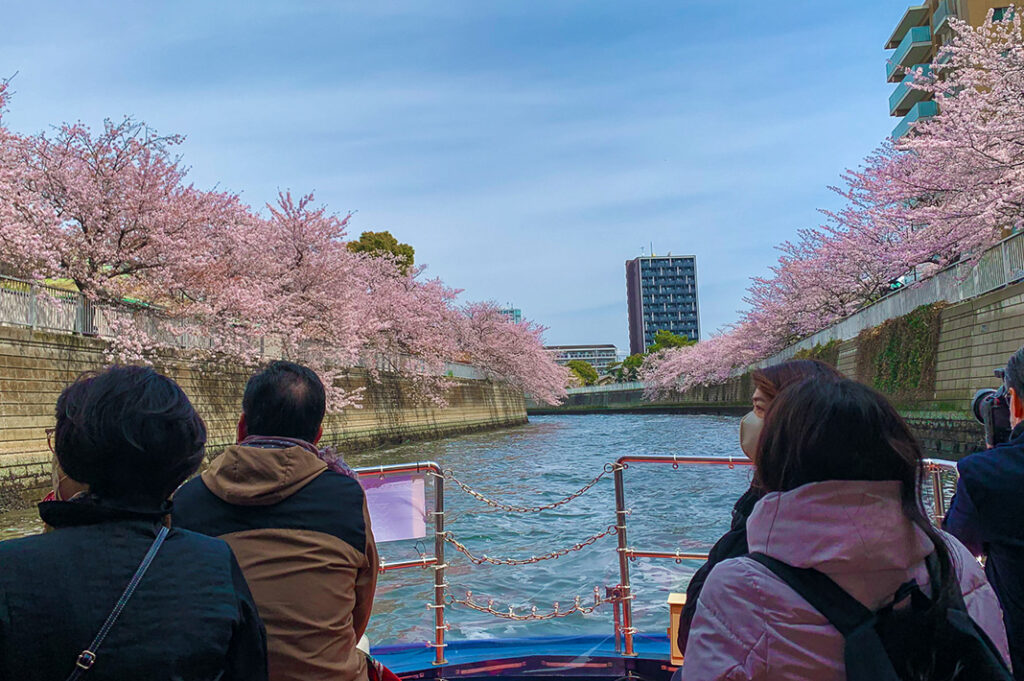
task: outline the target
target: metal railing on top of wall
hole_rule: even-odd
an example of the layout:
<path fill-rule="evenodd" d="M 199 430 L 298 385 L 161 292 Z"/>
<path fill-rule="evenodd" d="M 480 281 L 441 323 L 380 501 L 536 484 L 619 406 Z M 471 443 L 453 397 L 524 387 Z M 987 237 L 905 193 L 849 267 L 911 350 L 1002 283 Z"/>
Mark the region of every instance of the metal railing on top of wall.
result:
<path fill-rule="evenodd" d="M 187 333 L 173 334 L 160 328 L 156 322 L 157 308 L 127 303 L 121 306 L 97 305 L 77 291 L 0 275 L 0 324 L 19 326 L 55 332 L 106 338 L 114 337 L 116 322 L 132 316 L 136 324 L 149 324 L 151 333 L 167 345 L 183 349 L 209 349 L 217 346 L 214 337 Z M 379 357 L 368 366 L 366 362 L 357 362 L 356 366 L 384 370 L 400 368 L 415 371 L 424 364 L 411 354 Z M 456 362 L 446 362 L 442 375 L 458 378 L 481 380 L 486 378 L 484 373 L 472 365 Z M 274 338 L 260 338 L 259 343 L 260 358 L 276 356 Z"/>
<path fill-rule="evenodd" d="M 977 297 L 1024 279 L 1024 232 L 1019 232 L 1004 239 L 983 253 L 976 262 L 955 264 L 945 268 L 931 277 L 896 290 L 830 326 L 787 347 L 774 355 L 752 365 L 735 371 L 737 375 L 755 368 L 770 366 L 792 358 L 797 351 L 835 340 L 844 341 L 856 337 L 859 332 L 907 314 L 920 306 L 942 301 L 957 303 Z"/>

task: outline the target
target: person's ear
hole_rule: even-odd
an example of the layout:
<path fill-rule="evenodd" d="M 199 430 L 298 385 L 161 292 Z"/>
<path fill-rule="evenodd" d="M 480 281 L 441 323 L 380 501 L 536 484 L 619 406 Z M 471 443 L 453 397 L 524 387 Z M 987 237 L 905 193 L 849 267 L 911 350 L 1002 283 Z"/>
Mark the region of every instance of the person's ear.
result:
<path fill-rule="evenodd" d="M 248 435 L 247 430 L 247 426 L 245 417 L 244 412 L 240 417 L 237 426 L 237 430 L 236 434 L 237 440 L 235 441 L 239 443 L 245 440 Z"/>
<path fill-rule="evenodd" d="M 322 437 L 323 433 L 323 429 L 322 425 L 321 425 L 318 430 L 316 435 L 312 442 L 313 445 L 318 444 Z"/>
<path fill-rule="evenodd" d="M 1019 394 L 1018 395 L 1014 388 L 1009 388 L 1009 402 L 1011 417 L 1016 422 L 1024 421 L 1024 402 Z"/>

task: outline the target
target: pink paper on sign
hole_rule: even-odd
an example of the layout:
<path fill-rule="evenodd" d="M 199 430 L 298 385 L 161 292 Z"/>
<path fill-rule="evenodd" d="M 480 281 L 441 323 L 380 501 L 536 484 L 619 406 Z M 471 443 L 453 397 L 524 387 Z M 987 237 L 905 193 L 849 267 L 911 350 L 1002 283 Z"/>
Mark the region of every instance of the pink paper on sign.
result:
<path fill-rule="evenodd" d="M 365 491 L 368 508 L 371 519 L 373 535 L 377 543 L 409 539 L 421 538 L 426 535 L 425 480 L 422 475 L 380 477 L 364 476 L 360 481 Z"/>

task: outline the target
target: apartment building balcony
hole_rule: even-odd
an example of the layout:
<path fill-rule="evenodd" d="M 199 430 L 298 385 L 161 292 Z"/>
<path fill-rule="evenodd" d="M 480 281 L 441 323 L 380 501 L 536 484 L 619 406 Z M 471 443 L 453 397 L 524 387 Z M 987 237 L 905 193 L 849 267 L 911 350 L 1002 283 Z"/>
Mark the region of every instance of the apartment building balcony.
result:
<path fill-rule="evenodd" d="M 916 77 L 916 72 L 920 69 L 925 77 L 930 73 L 930 64 L 917 64 L 912 67 L 912 71 L 905 76 L 889 98 L 890 116 L 902 116 L 907 114 L 912 106 L 926 98 L 929 94 L 917 88 L 911 87 Z"/>
<path fill-rule="evenodd" d="M 938 113 L 938 104 L 934 101 L 922 101 L 912 106 L 909 111 L 895 128 L 892 133 L 893 139 L 899 139 L 909 132 L 913 123 L 933 116 Z"/>
<path fill-rule="evenodd" d="M 885 49 L 894 49 L 898 47 L 905 36 L 911 28 L 927 24 L 929 11 L 927 4 L 923 4 L 909 7 L 899 22 L 885 45 Z"/>
<path fill-rule="evenodd" d="M 958 16 L 957 7 L 957 0 L 940 0 L 932 18 L 933 33 L 936 35 L 949 28 L 949 18 Z"/>
<path fill-rule="evenodd" d="M 915 26 L 908 31 L 890 58 L 886 66 L 887 77 L 889 82 L 897 82 L 903 79 L 905 74 L 903 68 L 916 64 L 930 61 L 932 49 L 932 34 L 929 26 Z"/>

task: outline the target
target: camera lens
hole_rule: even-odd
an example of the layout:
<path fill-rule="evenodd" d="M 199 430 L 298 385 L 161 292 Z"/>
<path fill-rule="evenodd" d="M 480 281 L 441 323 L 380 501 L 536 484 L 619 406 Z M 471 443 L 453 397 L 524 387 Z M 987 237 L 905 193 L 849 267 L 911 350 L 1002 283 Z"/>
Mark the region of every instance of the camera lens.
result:
<path fill-rule="evenodd" d="M 983 410 L 985 403 L 991 401 L 996 392 L 994 389 L 980 389 L 975 393 L 971 403 L 971 410 L 974 416 L 979 423 L 985 423 L 984 413 Z"/>

